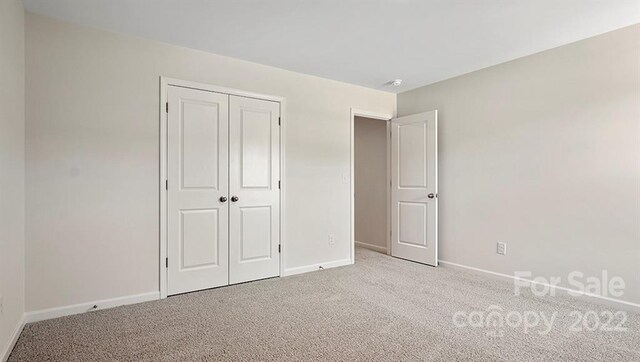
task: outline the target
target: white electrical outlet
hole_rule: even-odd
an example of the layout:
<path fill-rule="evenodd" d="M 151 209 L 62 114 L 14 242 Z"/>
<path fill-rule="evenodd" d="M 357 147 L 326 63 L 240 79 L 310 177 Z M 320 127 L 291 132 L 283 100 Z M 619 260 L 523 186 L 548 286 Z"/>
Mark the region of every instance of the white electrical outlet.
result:
<path fill-rule="evenodd" d="M 500 242 L 498 242 L 497 245 L 497 254 L 504 255 L 506 255 L 507 250 L 507 246 L 506 243 Z"/>
<path fill-rule="evenodd" d="M 335 244 L 335 238 L 334 234 L 329 234 L 328 237 L 329 244 L 331 245 Z"/>

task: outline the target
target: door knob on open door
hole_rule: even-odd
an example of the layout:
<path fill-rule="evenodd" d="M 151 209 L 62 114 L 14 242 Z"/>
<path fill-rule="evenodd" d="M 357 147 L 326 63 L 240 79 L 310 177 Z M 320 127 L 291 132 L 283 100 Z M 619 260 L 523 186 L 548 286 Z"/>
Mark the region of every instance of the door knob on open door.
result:
<path fill-rule="evenodd" d="M 435 194 L 434 193 L 430 193 L 426 196 L 430 199 L 434 199 L 435 198 Z"/>
<path fill-rule="evenodd" d="M 236 196 L 232 196 L 231 199 L 232 202 L 236 202 L 240 199 Z"/>

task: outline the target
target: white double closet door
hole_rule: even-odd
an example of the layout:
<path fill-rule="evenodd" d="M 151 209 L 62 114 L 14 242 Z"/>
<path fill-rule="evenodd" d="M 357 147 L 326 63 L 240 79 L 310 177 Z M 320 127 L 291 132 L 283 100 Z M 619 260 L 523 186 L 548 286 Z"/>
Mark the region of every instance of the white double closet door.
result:
<path fill-rule="evenodd" d="M 280 104 L 276 102 L 174 86 L 168 86 L 167 147 L 167 278 L 169 295 L 278 276 L 280 263 L 279 244 L 280 237 L 279 156 L 280 149 L 279 130 Z"/>

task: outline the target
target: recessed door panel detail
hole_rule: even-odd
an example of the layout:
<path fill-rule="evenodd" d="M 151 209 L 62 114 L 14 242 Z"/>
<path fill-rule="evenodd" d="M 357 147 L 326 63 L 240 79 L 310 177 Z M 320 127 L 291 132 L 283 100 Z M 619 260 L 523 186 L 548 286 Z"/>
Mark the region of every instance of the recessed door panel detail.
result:
<path fill-rule="evenodd" d="M 180 242 L 181 246 L 180 250 L 181 254 L 181 269 L 211 267 L 219 265 L 218 252 L 219 247 L 218 222 L 219 224 L 218 210 L 213 209 L 211 210 L 183 210 L 181 213 L 181 237 Z"/>
<path fill-rule="evenodd" d="M 271 173 L 271 126 L 272 115 L 271 112 L 259 109 L 240 109 L 241 129 L 241 183 L 243 188 L 266 188 L 270 187 Z"/>
<path fill-rule="evenodd" d="M 427 206 L 423 203 L 418 203 L 400 202 L 398 205 L 399 210 L 398 214 L 399 236 L 399 242 L 419 247 L 427 247 L 427 242 L 426 224 L 427 218 Z"/>
<path fill-rule="evenodd" d="M 180 120 L 181 128 L 181 179 L 183 188 L 218 188 L 218 171 L 219 121 L 219 107 L 217 103 L 197 102 L 182 99 Z"/>
<path fill-rule="evenodd" d="M 248 207 L 240 208 L 240 226 L 241 230 L 240 241 L 240 262 L 254 261 L 271 257 L 272 242 L 271 237 L 271 230 L 272 218 L 270 205 L 260 207 Z"/>
<path fill-rule="evenodd" d="M 398 185 L 403 188 L 427 188 L 427 157 L 426 152 L 427 148 L 426 127 L 426 123 L 413 123 L 415 124 L 398 125 L 399 139 L 399 157 L 397 167 L 399 168 L 398 177 Z"/>

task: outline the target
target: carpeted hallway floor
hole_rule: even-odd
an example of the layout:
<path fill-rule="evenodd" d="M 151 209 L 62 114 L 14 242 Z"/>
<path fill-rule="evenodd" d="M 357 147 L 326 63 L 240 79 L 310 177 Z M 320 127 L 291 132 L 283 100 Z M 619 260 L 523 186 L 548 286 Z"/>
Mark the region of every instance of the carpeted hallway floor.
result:
<path fill-rule="evenodd" d="M 356 265 L 289 277 L 266 280 L 172 297 L 165 300 L 121 307 L 35 323 L 27 325 L 8 361 L 100 361 L 283 360 L 288 361 L 311 360 L 514 360 L 618 360 L 623 361 L 640 360 L 640 314 L 628 313 L 625 331 L 570 331 L 577 317 L 570 314 L 574 309 L 584 314 L 591 309 L 599 313 L 607 309 L 572 297 L 539 298 L 531 295 L 515 296 L 512 283 L 446 268 L 433 268 L 393 258 L 358 248 Z M 454 314 L 458 324 L 484 322 L 479 312 L 470 320 L 464 317 L 474 311 L 485 312 L 494 310 L 510 318 L 510 324 L 475 327 L 454 325 Z M 517 325 L 518 314 L 527 312 L 544 313 L 549 319 L 555 311 L 557 316 L 549 333 L 543 322 L 525 332 L 523 324 Z"/>

